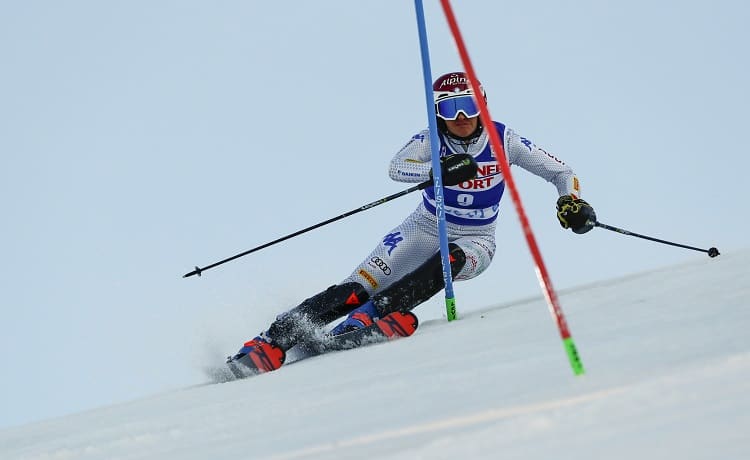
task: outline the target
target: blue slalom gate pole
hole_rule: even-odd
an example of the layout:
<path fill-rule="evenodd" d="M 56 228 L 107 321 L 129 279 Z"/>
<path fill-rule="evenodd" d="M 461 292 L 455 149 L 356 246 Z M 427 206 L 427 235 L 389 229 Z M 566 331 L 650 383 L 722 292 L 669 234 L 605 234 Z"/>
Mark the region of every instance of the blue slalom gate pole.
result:
<path fill-rule="evenodd" d="M 422 0 L 415 0 L 415 4 L 423 73 L 424 85 L 431 146 L 431 160 L 433 173 L 435 202 L 442 264 L 445 289 L 445 297 L 447 317 L 448 321 L 457 320 L 457 315 L 453 287 L 446 227 L 444 195 L 440 163 L 440 148 L 432 87 L 432 80 L 423 5 Z"/>

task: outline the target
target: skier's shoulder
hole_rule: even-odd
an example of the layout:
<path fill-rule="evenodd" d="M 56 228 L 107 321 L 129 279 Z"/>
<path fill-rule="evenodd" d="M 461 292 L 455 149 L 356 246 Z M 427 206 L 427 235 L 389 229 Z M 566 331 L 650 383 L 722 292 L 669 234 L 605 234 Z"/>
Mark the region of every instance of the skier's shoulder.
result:
<path fill-rule="evenodd" d="M 430 129 L 428 128 L 423 128 L 412 136 L 411 139 L 412 140 L 423 142 L 426 140 L 429 140 L 430 134 Z"/>
<path fill-rule="evenodd" d="M 407 142 L 399 149 L 398 153 L 411 150 L 418 149 L 424 146 L 429 146 L 430 140 L 430 134 L 429 129 L 422 129 L 411 136 Z"/>

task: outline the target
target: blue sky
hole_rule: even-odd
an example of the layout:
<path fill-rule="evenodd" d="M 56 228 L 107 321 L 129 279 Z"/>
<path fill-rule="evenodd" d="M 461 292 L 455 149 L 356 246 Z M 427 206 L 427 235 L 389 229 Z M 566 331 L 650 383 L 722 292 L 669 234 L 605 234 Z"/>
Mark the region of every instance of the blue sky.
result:
<path fill-rule="evenodd" d="M 416 193 L 208 272 L 200 279 L 181 279 L 182 274 L 408 187 L 387 178 L 388 160 L 412 134 L 426 125 L 420 61 L 413 3 L 393 0 L 369 3 L 325 0 L 280 5 L 272 2 L 3 2 L 0 7 L 0 191 L 3 197 L 0 342 L 2 365 L 0 427 L 45 418 L 199 382 L 205 355 L 229 355 L 281 311 L 346 276 L 382 236 L 417 205 Z M 748 7 L 742 2 L 579 2 L 573 6 L 535 0 L 530 2 L 455 2 L 454 9 L 494 116 L 571 165 L 602 222 L 682 243 L 728 251 L 746 247 L 747 217 L 743 183 L 750 164 L 744 146 L 748 102 Z M 562 231 L 554 218 L 555 188 L 521 170 L 513 171 L 555 287 L 560 289 L 706 256 L 598 230 L 582 236 Z M 509 199 L 502 206 L 496 261 L 479 279 L 455 285 L 459 313 L 540 294 L 533 267 Z M 437 1 L 425 3 L 434 74 L 462 68 Z M 443 301 L 437 297 L 416 311 L 422 318 L 440 317 Z"/>

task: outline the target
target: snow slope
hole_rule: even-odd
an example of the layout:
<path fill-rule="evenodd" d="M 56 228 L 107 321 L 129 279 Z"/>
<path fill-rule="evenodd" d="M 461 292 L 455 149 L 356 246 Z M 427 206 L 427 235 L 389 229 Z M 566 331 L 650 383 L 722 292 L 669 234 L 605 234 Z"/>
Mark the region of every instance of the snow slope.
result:
<path fill-rule="evenodd" d="M 750 251 L 736 251 L 712 260 L 699 255 L 691 263 L 586 286 L 561 293 L 561 303 L 587 371 L 584 377 L 573 377 L 559 335 L 542 299 L 536 298 L 463 313 L 460 321 L 426 320 L 411 339 L 313 358 L 255 378 L 225 384 L 199 385 L 123 404 L 0 431 L 0 459 L 124 459 L 325 458 L 452 459 L 457 458 L 554 459 L 739 459 L 750 458 L 750 312 Z"/>

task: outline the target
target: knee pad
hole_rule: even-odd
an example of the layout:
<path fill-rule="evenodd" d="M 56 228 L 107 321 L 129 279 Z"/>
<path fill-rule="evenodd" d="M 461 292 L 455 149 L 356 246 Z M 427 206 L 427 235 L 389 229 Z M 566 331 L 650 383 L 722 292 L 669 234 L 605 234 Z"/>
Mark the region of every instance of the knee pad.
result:
<path fill-rule="evenodd" d="M 466 261 L 466 256 L 464 252 L 461 247 L 454 243 L 449 243 L 449 257 L 451 268 L 452 277 L 454 277 L 462 270 L 465 265 Z M 441 275 L 441 281 L 442 279 L 442 261 L 440 265 Z M 440 255 L 438 252 L 438 260 L 440 260 Z"/>

